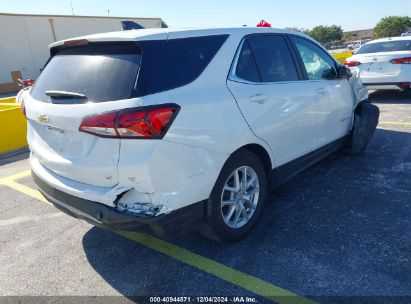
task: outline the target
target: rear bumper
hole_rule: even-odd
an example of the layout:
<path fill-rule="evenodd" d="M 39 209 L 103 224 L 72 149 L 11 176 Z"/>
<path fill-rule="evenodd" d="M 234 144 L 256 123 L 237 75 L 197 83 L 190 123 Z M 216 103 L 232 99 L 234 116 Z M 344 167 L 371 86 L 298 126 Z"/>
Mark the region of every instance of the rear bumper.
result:
<path fill-rule="evenodd" d="M 152 233 L 162 236 L 166 236 L 181 232 L 200 223 L 203 219 L 205 204 L 204 202 L 200 202 L 178 209 L 167 214 L 163 214 L 158 216 L 141 216 L 118 212 L 115 208 L 96 202 L 80 198 L 63 192 L 52 187 L 45 182 L 32 171 L 33 179 L 38 186 L 40 191 L 45 197 L 50 202 L 57 208 L 72 217 L 84 220 L 94 225 L 111 230 L 135 230 Z"/>
<path fill-rule="evenodd" d="M 118 183 L 112 187 L 106 187 L 97 183 L 85 183 L 78 180 L 65 177 L 60 171 L 55 171 L 47 166 L 36 153 L 32 153 L 30 159 L 31 168 L 34 173 L 53 188 L 76 197 L 103 204 L 109 207 L 116 207 L 115 202 L 119 195 L 130 192 L 127 198 L 131 202 L 150 203 L 157 206 L 163 206 L 159 213 L 167 213 L 208 199 L 221 169 L 229 155 L 181 144 L 170 142 L 166 140 L 157 141 L 151 140 L 131 140 L 122 143 L 121 154 L 118 165 Z M 95 171 L 93 167 L 88 167 L 89 174 L 96 175 L 100 174 L 99 170 Z M 74 169 L 78 166 L 73 163 L 70 170 Z M 89 156 L 83 163 L 87 163 Z"/>
<path fill-rule="evenodd" d="M 410 73 L 408 73 L 401 71 L 397 73 L 392 74 L 380 74 L 376 73 L 371 75 L 365 74 L 360 71 L 359 73 L 362 83 L 370 89 L 380 89 L 399 90 L 404 89 L 403 85 L 408 83 L 408 89 L 410 86 L 409 84 L 411 80 L 410 77 Z"/>

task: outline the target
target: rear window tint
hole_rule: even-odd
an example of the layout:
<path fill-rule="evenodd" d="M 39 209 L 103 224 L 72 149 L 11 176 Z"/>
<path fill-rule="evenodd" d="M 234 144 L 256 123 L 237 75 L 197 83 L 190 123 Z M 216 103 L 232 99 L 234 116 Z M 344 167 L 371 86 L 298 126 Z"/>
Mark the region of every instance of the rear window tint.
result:
<path fill-rule="evenodd" d="M 103 102 L 130 98 L 134 91 L 136 79 L 139 70 L 141 59 L 141 51 L 135 43 L 97 44 L 91 45 L 57 50 L 57 53 L 53 56 L 36 82 L 36 83 L 30 94 L 36 99 L 46 102 L 52 102 L 51 98 L 45 94 L 48 91 L 63 91 L 87 95 L 86 99 L 69 98 L 65 100 L 59 97 L 59 103 Z"/>
<path fill-rule="evenodd" d="M 405 40 L 397 41 L 399 40 L 395 41 L 387 41 L 383 42 L 373 43 L 366 44 L 359 49 L 356 53 L 357 54 L 373 53 L 382 52 L 403 51 L 411 51 L 411 40 Z"/>
<path fill-rule="evenodd" d="M 185 85 L 195 80 L 204 70 L 216 54 L 226 40 L 229 35 L 215 35 L 211 36 L 195 37 L 179 39 L 173 39 L 166 41 L 143 41 L 139 43 L 143 51 L 143 56 L 141 69 L 137 85 L 136 96 L 142 96 L 172 89 Z"/>
<path fill-rule="evenodd" d="M 208 36 L 166 40 L 140 41 L 136 43 L 96 43 L 92 45 L 52 50 L 55 54 L 44 69 L 31 93 L 34 98 L 45 102 L 66 103 L 100 102 L 111 101 L 143 96 L 160 92 L 183 86 L 195 80 L 204 70 L 227 39 L 228 35 Z M 88 99 L 72 98 L 63 99 L 59 97 L 53 100 L 46 95 L 46 91 L 64 91 L 86 95 Z"/>

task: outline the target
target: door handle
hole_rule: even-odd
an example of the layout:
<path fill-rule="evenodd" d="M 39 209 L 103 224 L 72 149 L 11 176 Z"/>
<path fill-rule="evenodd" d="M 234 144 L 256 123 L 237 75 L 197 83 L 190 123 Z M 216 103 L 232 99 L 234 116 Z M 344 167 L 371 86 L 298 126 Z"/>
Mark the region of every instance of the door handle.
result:
<path fill-rule="evenodd" d="M 317 88 L 317 93 L 321 95 L 328 95 L 329 93 L 329 91 L 328 90 L 323 88 L 319 88 L 318 90 Z"/>
<path fill-rule="evenodd" d="M 262 104 L 268 100 L 268 96 L 261 94 L 258 94 L 254 95 L 249 98 L 250 102 L 254 102 L 257 103 Z"/>

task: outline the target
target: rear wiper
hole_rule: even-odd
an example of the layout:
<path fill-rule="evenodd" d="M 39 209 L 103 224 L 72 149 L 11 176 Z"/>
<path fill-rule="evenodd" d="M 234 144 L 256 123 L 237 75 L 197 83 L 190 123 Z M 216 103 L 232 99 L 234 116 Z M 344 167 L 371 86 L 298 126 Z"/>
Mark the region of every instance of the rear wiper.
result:
<path fill-rule="evenodd" d="M 53 98 L 61 98 L 59 99 L 66 98 L 73 98 L 86 99 L 87 97 L 86 95 L 78 93 L 72 92 L 63 91 L 53 90 L 47 90 L 49 91 L 45 91 L 45 94 L 50 97 Z"/>

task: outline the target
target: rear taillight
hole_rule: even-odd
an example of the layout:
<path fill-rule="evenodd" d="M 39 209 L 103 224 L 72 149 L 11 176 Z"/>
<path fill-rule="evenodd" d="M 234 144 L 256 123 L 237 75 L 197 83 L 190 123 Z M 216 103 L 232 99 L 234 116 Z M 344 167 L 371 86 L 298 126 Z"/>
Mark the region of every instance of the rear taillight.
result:
<path fill-rule="evenodd" d="M 83 132 L 92 134 L 103 137 L 117 137 L 117 132 L 116 134 L 115 126 L 117 118 L 117 113 L 105 113 L 87 117 L 83 120 L 80 126 L 79 130 Z"/>
<path fill-rule="evenodd" d="M 411 57 L 405 57 L 403 58 L 399 58 L 390 60 L 391 63 L 396 64 L 411 64 Z"/>
<path fill-rule="evenodd" d="M 80 131 L 102 137 L 119 138 L 149 138 L 156 139 L 161 138 L 164 136 L 178 112 L 180 108 L 177 104 L 164 104 L 157 106 L 152 106 L 121 110 L 119 111 L 100 114 L 87 117 L 82 121 L 79 129 Z"/>
<path fill-rule="evenodd" d="M 357 61 L 345 61 L 344 65 L 349 66 L 347 67 L 352 67 L 359 66 L 361 63 Z"/>

